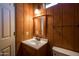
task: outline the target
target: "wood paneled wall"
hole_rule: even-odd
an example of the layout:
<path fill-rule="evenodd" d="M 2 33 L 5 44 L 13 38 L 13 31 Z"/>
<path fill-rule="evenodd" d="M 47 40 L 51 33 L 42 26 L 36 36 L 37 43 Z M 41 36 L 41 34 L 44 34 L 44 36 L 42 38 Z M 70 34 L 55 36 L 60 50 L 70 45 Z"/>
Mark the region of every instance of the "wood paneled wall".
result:
<path fill-rule="evenodd" d="M 20 46 L 21 48 L 21 43 L 24 39 L 25 40 L 29 39 L 33 37 L 33 17 L 35 16 L 34 11 L 36 8 L 39 8 L 42 13 L 40 14 L 43 15 L 45 14 L 45 11 L 43 10 L 45 10 L 42 5 L 42 3 L 38 4 L 39 3 L 34 4 L 30 3 L 24 3 L 26 4 L 23 3 L 19 4 L 21 3 L 17 3 L 16 5 L 15 3 L 16 9 L 15 8 L 16 13 L 15 11 L 16 16 L 15 14 L 16 18 L 16 55 L 20 54 L 20 48 L 21 50 Z"/>
<path fill-rule="evenodd" d="M 23 41 L 23 34 L 24 36 L 23 31 L 23 21 L 24 23 L 23 16 L 23 4 L 16 4 L 15 13 L 15 18 L 16 20 L 15 21 L 16 25 L 15 23 L 16 27 L 15 30 L 16 28 L 16 42 L 15 40 L 16 44 L 16 55 L 19 51 L 20 46 L 22 39 Z"/>
<path fill-rule="evenodd" d="M 47 21 L 47 38 L 49 39 L 49 43 L 51 48 L 50 49 L 54 46 L 56 46 L 68 49 L 79 52 L 79 45 L 78 47 L 79 43 L 78 44 L 79 40 L 79 30 L 78 32 L 79 28 L 79 4 L 66 4 L 62 3 L 64 4 L 58 4 L 47 9 L 47 14 L 47 15 L 51 15 L 46 17 L 48 18 Z M 24 4 L 20 3 L 22 4 L 16 4 L 16 54 L 18 53 L 21 43 L 23 40 L 29 39 L 33 37 L 33 18 L 34 14 L 33 13 L 36 7 L 37 7 L 36 4 Z M 41 7 L 42 13 L 43 14 L 45 14 L 46 12 L 44 11 L 46 10 Z"/>
<path fill-rule="evenodd" d="M 79 4 L 74 3 L 76 4 L 73 3 L 71 4 L 72 3 L 60 3 L 62 4 L 58 4 L 47 9 L 47 13 L 48 15 L 52 15 L 53 16 L 48 16 L 48 36 L 49 42 L 51 47 L 56 46 L 71 50 L 79 52 L 79 42 L 78 44 L 79 40 Z"/>
<path fill-rule="evenodd" d="M 19 3 L 14 5 L 16 6 L 16 10 L 15 8 L 16 13 L 15 11 L 16 21 L 16 55 L 19 54 L 21 47 L 20 49 L 21 43 L 24 39 L 25 40 L 29 39 L 33 37 L 33 12 L 34 8 L 33 10 L 33 4 L 24 4 L 20 3 L 22 4 Z"/>
<path fill-rule="evenodd" d="M 24 4 L 24 40 L 29 39 L 33 37 L 33 4 Z"/>

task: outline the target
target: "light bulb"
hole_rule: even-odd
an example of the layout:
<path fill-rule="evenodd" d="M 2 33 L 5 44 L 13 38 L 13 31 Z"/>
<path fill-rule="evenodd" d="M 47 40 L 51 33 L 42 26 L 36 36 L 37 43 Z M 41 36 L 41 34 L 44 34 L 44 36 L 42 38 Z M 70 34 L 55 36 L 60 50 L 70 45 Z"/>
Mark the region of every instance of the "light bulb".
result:
<path fill-rule="evenodd" d="M 39 16 L 41 12 L 40 11 L 39 9 L 35 9 L 35 15 L 38 16 Z"/>

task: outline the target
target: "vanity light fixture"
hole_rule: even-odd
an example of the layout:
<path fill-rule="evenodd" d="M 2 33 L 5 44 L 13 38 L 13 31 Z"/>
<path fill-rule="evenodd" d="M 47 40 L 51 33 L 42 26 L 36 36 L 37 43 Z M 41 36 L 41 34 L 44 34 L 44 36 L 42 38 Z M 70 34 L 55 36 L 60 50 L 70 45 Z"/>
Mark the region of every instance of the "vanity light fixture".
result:
<path fill-rule="evenodd" d="M 41 13 L 39 9 L 35 9 L 35 12 L 34 12 L 36 16 L 40 16 Z"/>

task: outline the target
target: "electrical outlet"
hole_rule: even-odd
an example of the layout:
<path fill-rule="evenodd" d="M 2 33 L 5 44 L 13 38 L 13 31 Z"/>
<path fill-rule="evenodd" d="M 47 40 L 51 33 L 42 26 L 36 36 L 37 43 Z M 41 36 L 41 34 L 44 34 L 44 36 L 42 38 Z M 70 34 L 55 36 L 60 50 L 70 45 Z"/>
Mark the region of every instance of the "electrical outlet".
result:
<path fill-rule="evenodd" d="M 26 35 L 29 35 L 29 32 L 26 32 Z"/>

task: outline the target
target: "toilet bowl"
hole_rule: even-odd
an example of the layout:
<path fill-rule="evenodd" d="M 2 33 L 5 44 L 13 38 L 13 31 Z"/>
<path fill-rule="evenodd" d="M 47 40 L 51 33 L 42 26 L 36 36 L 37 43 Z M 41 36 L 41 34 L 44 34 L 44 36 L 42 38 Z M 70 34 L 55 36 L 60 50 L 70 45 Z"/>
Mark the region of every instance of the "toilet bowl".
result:
<path fill-rule="evenodd" d="M 79 56 L 79 53 L 77 52 L 76 52 L 62 48 L 54 46 L 52 49 L 53 51 L 53 56 Z"/>

